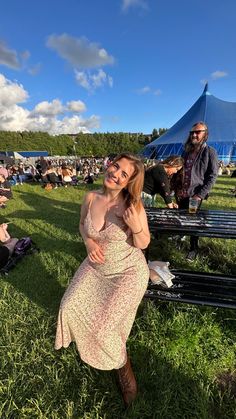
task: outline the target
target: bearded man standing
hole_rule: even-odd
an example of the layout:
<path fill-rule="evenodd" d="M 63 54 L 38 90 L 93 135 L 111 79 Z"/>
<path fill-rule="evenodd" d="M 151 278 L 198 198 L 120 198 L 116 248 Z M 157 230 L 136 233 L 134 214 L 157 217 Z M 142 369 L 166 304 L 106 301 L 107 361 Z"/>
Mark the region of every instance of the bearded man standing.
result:
<path fill-rule="evenodd" d="M 185 143 L 183 156 L 184 160 L 183 181 L 183 185 L 182 190 L 178 192 L 177 201 L 180 209 L 189 209 L 189 199 L 192 198 L 198 200 L 198 208 L 200 208 L 203 199 L 207 199 L 208 195 L 216 180 L 218 172 L 218 157 L 215 149 L 207 145 L 208 133 L 208 128 L 206 124 L 200 121 L 194 124 Z M 197 254 L 198 244 L 198 237 L 192 236 L 190 238 L 190 250 L 186 258 L 190 261 L 194 260 Z"/>

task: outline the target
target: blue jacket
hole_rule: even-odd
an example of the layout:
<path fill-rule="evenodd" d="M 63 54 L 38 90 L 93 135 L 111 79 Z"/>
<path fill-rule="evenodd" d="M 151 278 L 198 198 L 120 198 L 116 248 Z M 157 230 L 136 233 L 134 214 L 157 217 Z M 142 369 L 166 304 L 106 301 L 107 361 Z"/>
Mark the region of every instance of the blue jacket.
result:
<path fill-rule="evenodd" d="M 188 195 L 190 196 L 197 195 L 203 199 L 207 198 L 207 197 L 215 182 L 218 174 L 218 157 L 215 149 L 211 147 L 204 143 L 192 166 L 190 186 L 188 190 Z M 188 154 L 184 152 L 183 157 L 184 157 Z"/>

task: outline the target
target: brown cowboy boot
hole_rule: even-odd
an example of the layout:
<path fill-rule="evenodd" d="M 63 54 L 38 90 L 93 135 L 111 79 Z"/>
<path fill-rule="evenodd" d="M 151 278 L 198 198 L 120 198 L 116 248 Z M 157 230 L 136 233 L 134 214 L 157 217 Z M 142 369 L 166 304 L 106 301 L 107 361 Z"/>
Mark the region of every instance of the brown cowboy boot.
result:
<path fill-rule="evenodd" d="M 132 402 L 133 402 L 136 397 L 137 393 L 137 385 L 135 377 L 132 369 L 130 360 L 128 356 L 127 357 L 127 361 L 125 365 L 121 368 L 117 370 L 118 379 L 124 402 L 127 408 Z"/>

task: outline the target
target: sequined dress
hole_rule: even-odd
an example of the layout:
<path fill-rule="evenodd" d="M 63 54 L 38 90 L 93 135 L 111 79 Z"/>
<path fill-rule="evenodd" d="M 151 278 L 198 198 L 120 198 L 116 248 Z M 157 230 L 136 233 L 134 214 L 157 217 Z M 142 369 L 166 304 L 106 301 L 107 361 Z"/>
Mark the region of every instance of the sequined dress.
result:
<path fill-rule="evenodd" d="M 118 217 L 112 209 L 107 213 L 104 228 L 100 231 L 96 231 L 92 222 L 90 208 L 84 221 L 84 228 L 87 235 L 93 239 L 102 247 L 105 258 L 105 264 L 91 263 L 87 257 L 76 272 L 62 299 L 59 311 L 56 337 L 55 348 L 68 347 L 71 342 L 75 342 L 81 358 L 85 362 L 98 369 L 107 370 L 120 368 L 126 363 L 126 342 L 131 330 L 139 304 L 145 292 L 149 276 L 149 270 L 143 254 L 141 250 L 133 246 L 131 233 L 124 222 L 122 217 Z"/>

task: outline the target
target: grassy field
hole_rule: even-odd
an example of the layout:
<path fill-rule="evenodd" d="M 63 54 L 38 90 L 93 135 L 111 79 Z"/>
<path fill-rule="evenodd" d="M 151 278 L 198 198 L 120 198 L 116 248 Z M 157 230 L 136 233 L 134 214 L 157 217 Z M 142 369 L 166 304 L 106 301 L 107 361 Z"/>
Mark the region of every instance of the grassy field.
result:
<path fill-rule="evenodd" d="M 1 351 L 0 418 L 58 419 L 139 418 L 183 419 L 236 418 L 236 412 L 236 316 L 233 310 L 191 306 L 178 303 L 161 303 L 157 306 L 148 301 L 141 302 L 128 344 L 139 386 L 139 396 L 133 406 L 126 413 L 112 372 L 98 371 L 81 362 L 73 344 L 66 350 L 54 351 L 54 340 L 57 312 L 62 295 L 74 272 L 86 255 L 84 246 L 78 232 L 80 206 L 86 187 L 60 188 L 47 193 L 38 185 L 14 186 L 14 198 L 1 213 L 1 222 L 10 221 L 9 230 L 13 237 L 31 236 L 41 250 L 38 254 L 26 257 L 5 277 L 0 279 L 1 299 Z M 172 266 L 193 269 L 228 273 L 236 275 L 236 245 L 232 240 L 200 239 L 200 257 L 191 265 L 185 260 L 187 242 L 180 251 L 175 249 L 173 243 L 164 238 L 159 242 L 152 242 L 152 259 L 169 260 Z M 231 197 L 228 190 L 235 185 L 235 179 L 221 176 L 218 180 L 209 200 L 204 203 L 204 207 L 236 210 L 236 198 Z"/>

